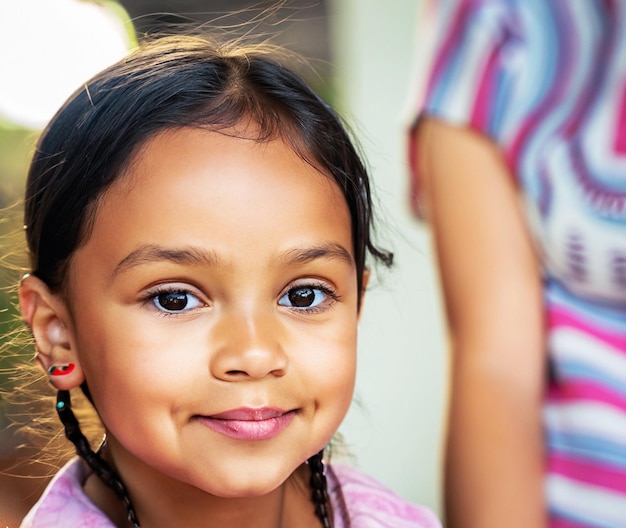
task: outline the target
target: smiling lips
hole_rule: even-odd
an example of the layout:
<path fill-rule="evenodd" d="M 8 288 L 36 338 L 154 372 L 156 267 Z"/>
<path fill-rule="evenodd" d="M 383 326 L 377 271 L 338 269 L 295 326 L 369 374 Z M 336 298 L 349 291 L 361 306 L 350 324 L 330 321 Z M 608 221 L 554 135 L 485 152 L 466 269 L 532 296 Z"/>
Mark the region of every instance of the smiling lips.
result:
<path fill-rule="evenodd" d="M 271 439 L 279 434 L 290 424 L 296 413 L 295 411 L 286 411 L 275 408 L 265 407 L 263 408 L 240 408 L 209 416 L 199 416 L 198 420 L 212 430 L 234 439 L 254 441 Z"/>

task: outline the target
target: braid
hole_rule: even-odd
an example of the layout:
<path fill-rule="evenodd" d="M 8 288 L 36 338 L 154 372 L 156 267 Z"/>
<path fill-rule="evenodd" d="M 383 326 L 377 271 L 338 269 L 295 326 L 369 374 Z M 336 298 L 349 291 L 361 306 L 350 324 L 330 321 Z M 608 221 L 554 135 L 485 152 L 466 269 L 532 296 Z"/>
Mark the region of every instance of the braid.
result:
<path fill-rule="evenodd" d="M 323 456 L 323 450 L 308 459 L 308 463 L 311 471 L 310 483 L 312 494 L 312 498 L 315 508 L 315 512 L 322 524 L 323 528 L 331 528 L 332 525 L 329 513 L 329 498 L 327 488 L 327 482 L 324 469 Z"/>
<path fill-rule="evenodd" d="M 100 478 L 103 482 L 113 490 L 118 497 L 125 505 L 127 509 L 127 517 L 129 522 L 133 528 L 140 528 L 140 525 L 126 489 L 120 478 L 105 460 L 92 450 L 87 439 L 80 430 L 79 424 L 71 408 L 70 392 L 66 390 L 59 390 L 57 396 L 56 410 L 65 429 L 65 435 L 75 446 L 78 454 L 86 461 L 89 466 Z"/>

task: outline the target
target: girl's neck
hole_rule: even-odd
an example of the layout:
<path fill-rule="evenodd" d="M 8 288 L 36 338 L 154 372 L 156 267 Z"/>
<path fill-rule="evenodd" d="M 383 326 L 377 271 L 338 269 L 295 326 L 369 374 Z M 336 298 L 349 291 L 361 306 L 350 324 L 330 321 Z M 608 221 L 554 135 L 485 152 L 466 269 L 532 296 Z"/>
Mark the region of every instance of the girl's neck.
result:
<path fill-rule="evenodd" d="M 142 528 L 159 528 L 175 526 L 202 526 L 207 525 L 228 528 L 287 528 L 295 526 L 302 528 L 320 528 L 320 523 L 315 515 L 308 484 L 309 469 L 304 463 L 278 488 L 265 496 L 226 499 L 210 495 L 198 489 L 181 483 L 176 489 L 164 488 L 147 484 L 136 490 L 131 483 L 127 483 Z M 119 528 L 128 528 L 127 513 L 123 504 L 107 486 L 95 475 L 91 475 L 85 484 L 84 488 L 87 495 L 111 520 Z"/>

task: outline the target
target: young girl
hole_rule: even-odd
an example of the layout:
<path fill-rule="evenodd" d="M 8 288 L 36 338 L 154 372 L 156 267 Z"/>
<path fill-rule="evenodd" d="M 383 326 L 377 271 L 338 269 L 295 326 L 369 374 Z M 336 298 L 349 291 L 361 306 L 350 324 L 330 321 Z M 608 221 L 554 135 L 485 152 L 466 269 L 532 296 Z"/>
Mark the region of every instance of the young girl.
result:
<path fill-rule="evenodd" d="M 76 92 L 53 119 L 40 140 L 28 176 L 25 206 L 25 225 L 32 272 L 22 280 L 19 291 L 20 309 L 34 337 L 38 361 L 58 393 L 56 411 L 80 457 L 67 463 L 23 522 L 22 527 L 170 527 L 174 526 L 267 527 L 439 527 L 431 512 L 406 502 L 371 479 L 347 467 L 323 465 L 322 454 L 348 410 L 354 385 L 357 322 L 367 280 L 366 253 L 389 264 L 390 255 L 376 248 L 370 239 L 371 205 L 367 173 L 337 116 L 297 77 L 261 50 L 244 52 L 190 37 L 160 39 L 106 70 Z M 73 412 L 70 393 L 79 389 L 94 406 L 107 434 L 94 453 Z"/>

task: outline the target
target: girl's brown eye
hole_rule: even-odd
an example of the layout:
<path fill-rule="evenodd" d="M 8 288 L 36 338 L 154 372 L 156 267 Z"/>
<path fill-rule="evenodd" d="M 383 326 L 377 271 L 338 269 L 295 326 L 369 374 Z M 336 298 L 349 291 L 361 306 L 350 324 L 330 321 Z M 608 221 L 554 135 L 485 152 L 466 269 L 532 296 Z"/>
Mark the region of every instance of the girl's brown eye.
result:
<path fill-rule="evenodd" d="M 157 304 L 157 307 L 161 308 L 167 311 L 180 311 L 186 308 L 188 301 L 188 295 L 183 292 L 168 292 L 166 293 L 162 293 L 155 297 L 155 304 Z"/>
<path fill-rule="evenodd" d="M 159 311 L 172 314 L 179 313 L 185 313 L 205 305 L 196 295 L 184 289 L 174 288 L 172 289 L 157 291 L 149 296 L 153 304 Z"/>
<path fill-rule="evenodd" d="M 293 287 L 283 294 L 278 302 L 279 305 L 294 309 L 298 309 L 304 312 L 317 312 L 330 307 L 338 298 L 336 294 L 329 287 L 322 284 L 301 284 L 303 285 Z"/>
<path fill-rule="evenodd" d="M 316 295 L 314 289 L 307 287 L 303 287 L 301 288 L 296 288 L 289 291 L 287 296 L 292 306 L 297 307 L 310 307 L 315 300 Z"/>

